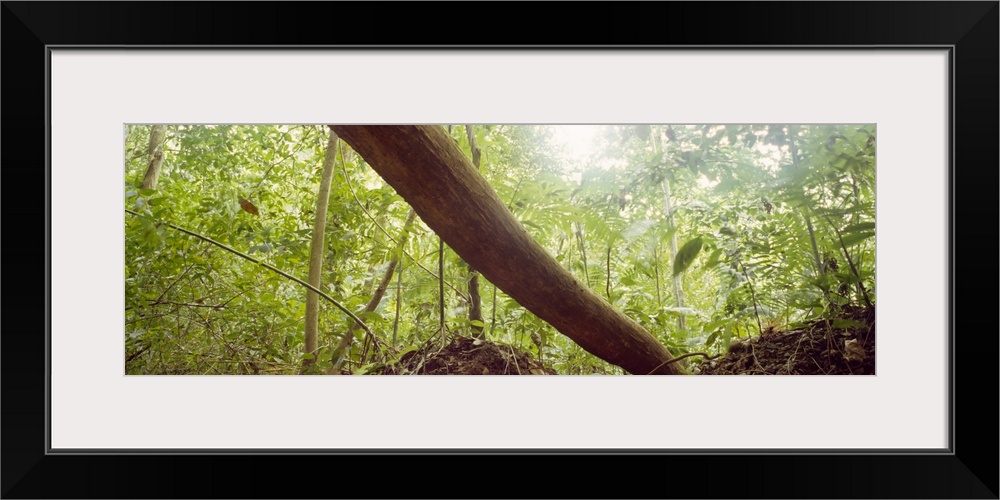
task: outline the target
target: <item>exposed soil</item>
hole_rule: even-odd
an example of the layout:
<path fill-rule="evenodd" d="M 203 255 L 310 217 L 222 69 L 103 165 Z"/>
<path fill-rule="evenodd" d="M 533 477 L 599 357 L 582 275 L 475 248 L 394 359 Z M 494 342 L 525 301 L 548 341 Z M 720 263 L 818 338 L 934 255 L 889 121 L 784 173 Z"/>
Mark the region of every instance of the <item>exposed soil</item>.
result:
<path fill-rule="evenodd" d="M 748 339 L 733 340 L 725 357 L 690 364 L 688 368 L 695 375 L 875 375 L 875 336 L 874 310 L 853 308 L 843 311 L 838 320 L 820 320 L 807 327 L 786 331 L 767 327 L 762 334 Z M 469 375 L 556 375 L 555 370 L 545 367 L 528 353 L 507 345 L 472 338 L 459 337 L 443 346 L 436 342 L 425 343 L 420 349 L 406 354 L 396 363 L 371 372 L 386 374 Z"/>
<path fill-rule="evenodd" d="M 876 339 L 874 317 L 874 310 L 855 308 L 843 312 L 839 321 L 831 320 L 817 321 L 810 326 L 785 332 L 767 328 L 761 335 L 738 342 L 734 340 L 726 356 L 697 365 L 692 370 L 695 374 L 717 375 L 787 374 L 796 375 L 875 375 L 875 349 Z"/>
<path fill-rule="evenodd" d="M 531 358 L 529 354 L 509 346 L 472 338 L 459 337 L 443 347 L 436 343 L 427 343 L 417 350 L 404 355 L 397 364 L 386 367 L 382 373 L 387 374 L 465 375 L 556 375 L 555 371 L 542 365 L 538 360 Z"/>

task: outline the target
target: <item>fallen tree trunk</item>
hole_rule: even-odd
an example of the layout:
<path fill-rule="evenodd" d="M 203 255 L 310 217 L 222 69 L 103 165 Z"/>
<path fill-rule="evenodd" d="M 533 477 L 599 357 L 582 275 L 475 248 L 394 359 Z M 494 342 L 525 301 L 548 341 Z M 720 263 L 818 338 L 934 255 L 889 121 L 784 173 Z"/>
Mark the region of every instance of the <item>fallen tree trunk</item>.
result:
<path fill-rule="evenodd" d="M 591 353 L 634 374 L 646 374 L 655 369 L 658 374 L 683 373 L 676 363 L 663 363 L 672 358 L 666 348 L 635 322 L 614 308 L 571 275 L 530 236 L 444 130 L 438 126 L 336 126 L 330 127 L 369 163 L 411 206 L 428 226 L 432 229 L 469 264 L 523 306 Z"/>

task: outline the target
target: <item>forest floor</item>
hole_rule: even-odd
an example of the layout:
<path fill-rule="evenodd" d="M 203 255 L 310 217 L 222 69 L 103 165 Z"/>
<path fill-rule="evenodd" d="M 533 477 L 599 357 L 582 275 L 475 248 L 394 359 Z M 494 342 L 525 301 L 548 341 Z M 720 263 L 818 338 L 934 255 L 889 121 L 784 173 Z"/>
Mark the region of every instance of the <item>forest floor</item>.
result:
<path fill-rule="evenodd" d="M 557 374 L 554 370 L 545 367 L 527 353 L 508 345 L 498 344 L 490 341 L 463 337 L 459 337 L 445 346 L 434 343 L 426 343 L 418 350 L 405 354 L 396 365 L 391 365 L 384 370 L 382 374 L 471 375 L 553 375 Z"/>
<path fill-rule="evenodd" d="M 852 308 L 842 312 L 839 318 L 816 321 L 809 326 L 785 331 L 767 327 L 761 335 L 732 341 L 727 355 L 689 367 L 691 373 L 703 375 L 752 375 L 756 374 L 787 375 L 869 375 L 875 374 L 875 329 L 873 309 Z M 435 342 L 426 343 L 418 350 L 405 354 L 398 363 L 386 367 L 381 374 L 476 375 L 557 375 L 556 371 L 543 365 L 529 354 L 511 346 L 478 339 L 459 337 L 443 346 Z"/>
<path fill-rule="evenodd" d="M 705 362 L 693 368 L 694 373 L 706 375 L 742 375 L 765 374 L 818 375 L 875 375 L 875 309 L 852 308 L 844 311 L 839 318 L 816 321 L 807 327 L 784 331 L 767 329 L 760 335 L 739 341 L 734 340 L 725 357 Z"/>

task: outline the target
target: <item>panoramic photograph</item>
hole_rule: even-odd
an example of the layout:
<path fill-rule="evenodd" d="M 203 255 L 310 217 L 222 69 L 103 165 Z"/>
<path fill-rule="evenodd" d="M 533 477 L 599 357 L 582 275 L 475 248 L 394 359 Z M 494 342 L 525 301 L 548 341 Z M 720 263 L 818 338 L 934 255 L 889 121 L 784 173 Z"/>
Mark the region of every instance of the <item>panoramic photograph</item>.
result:
<path fill-rule="evenodd" d="M 876 375 L 875 195 L 876 129 L 874 124 L 560 124 L 269 125 L 129 124 L 124 127 L 125 324 L 123 354 L 125 375 Z"/>

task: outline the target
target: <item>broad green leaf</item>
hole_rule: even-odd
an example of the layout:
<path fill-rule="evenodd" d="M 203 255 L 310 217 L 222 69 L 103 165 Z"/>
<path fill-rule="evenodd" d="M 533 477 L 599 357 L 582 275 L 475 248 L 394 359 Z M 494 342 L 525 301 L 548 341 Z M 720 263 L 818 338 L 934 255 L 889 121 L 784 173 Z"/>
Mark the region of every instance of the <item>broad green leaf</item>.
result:
<path fill-rule="evenodd" d="M 875 223 L 871 222 L 866 222 L 849 226 L 841 231 L 845 234 L 866 231 L 874 231 L 875 227 Z"/>
<path fill-rule="evenodd" d="M 395 361 L 398 361 L 407 354 L 418 350 L 418 346 L 409 346 L 402 350 L 401 350 L 395 358 Z"/>
<path fill-rule="evenodd" d="M 717 265 L 720 261 L 719 257 L 722 253 L 722 249 L 716 249 L 710 256 L 708 260 L 705 265 L 705 267 L 711 267 Z"/>
<path fill-rule="evenodd" d="M 843 235 L 843 242 L 844 246 L 849 247 L 855 245 L 864 241 L 865 240 L 875 236 L 875 232 L 857 232 L 855 233 L 847 234 Z"/>
<path fill-rule="evenodd" d="M 533 222 L 528 220 L 523 220 L 522 223 L 527 226 L 538 230 L 543 230 L 545 229 Z"/>
<path fill-rule="evenodd" d="M 722 337 L 723 343 L 723 349 L 728 350 L 732 340 L 733 332 L 732 328 L 727 327 L 723 331 Z"/>
<path fill-rule="evenodd" d="M 832 323 L 832 328 L 843 329 L 862 327 L 867 325 L 865 323 L 848 319 L 835 319 Z"/>
<path fill-rule="evenodd" d="M 714 330 L 719 328 L 731 321 L 729 318 L 722 318 L 724 319 L 719 319 L 711 322 L 704 325 L 703 329 L 707 331 L 710 330 Z"/>
<path fill-rule="evenodd" d="M 702 237 L 697 237 L 684 244 L 677 254 L 676 258 L 674 259 L 673 272 L 674 277 L 678 275 L 689 267 L 702 248 L 703 242 Z"/>
<path fill-rule="evenodd" d="M 376 364 L 374 363 L 370 363 L 362 366 L 357 369 L 352 373 L 355 375 L 363 375 L 369 372 L 372 368 L 376 366 Z"/>
<path fill-rule="evenodd" d="M 704 344 L 707 348 L 714 344 L 718 337 L 720 331 L 716 331 L 709 335 Z"/>

